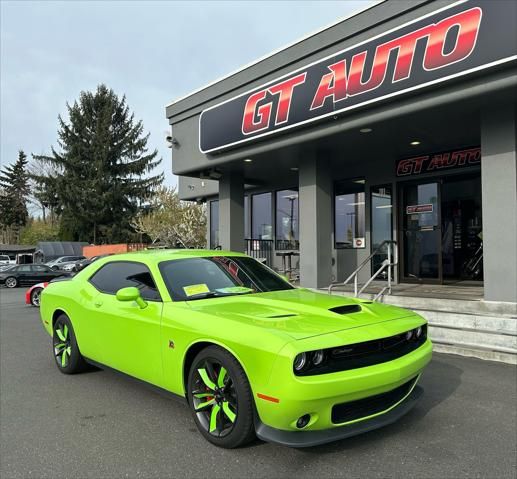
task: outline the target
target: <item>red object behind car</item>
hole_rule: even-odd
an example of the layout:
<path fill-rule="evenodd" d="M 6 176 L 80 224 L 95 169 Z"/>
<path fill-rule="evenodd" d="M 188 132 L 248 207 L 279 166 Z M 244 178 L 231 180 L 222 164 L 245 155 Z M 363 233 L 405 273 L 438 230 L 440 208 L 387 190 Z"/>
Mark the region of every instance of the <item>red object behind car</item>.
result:
<path fill-rule="evenodd" d="M 44 283 L 39 283 L 34 285 L 27 290 L 25 294 L 25 303 L 32 306 L 39 307 L 41 291 L 50 283 L 46 282 L 42 282 Z"/>

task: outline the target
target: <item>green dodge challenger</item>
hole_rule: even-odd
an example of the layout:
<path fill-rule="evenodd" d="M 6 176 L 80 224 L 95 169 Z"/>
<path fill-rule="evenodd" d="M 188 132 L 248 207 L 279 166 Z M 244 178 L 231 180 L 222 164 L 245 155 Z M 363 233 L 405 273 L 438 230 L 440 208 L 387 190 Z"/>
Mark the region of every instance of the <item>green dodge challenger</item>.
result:
<path fill-rule="evenodd" d="M 79 372 L 89 364 L 114 369 L 185 398 L 201 435 L 215 445 L 228 448 L 241 446 L 257 436 L 264 440 L 295 447 L 312 446 L 358 434 L 394 422 L 412 407 L 423 391 L 416 383 L 433 354 L 425 320 L 413 312 L 396 307 L 358 299 L 330 295 L 294 287 L 281 276 L 248 256 L 232 252 L 196 250 L 162 250 L 110 256 L 91 264 L 72 278 L 50 284 L 41 295 L 41 314 L 43 325 L 52 338 L 52 347 L 58 370 L 67 374 Z"/>

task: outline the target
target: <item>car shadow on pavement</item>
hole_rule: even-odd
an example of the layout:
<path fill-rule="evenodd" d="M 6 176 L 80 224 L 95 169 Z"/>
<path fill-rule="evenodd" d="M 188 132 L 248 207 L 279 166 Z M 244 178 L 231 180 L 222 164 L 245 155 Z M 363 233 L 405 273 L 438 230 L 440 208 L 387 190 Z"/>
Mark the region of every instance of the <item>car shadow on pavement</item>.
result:
<path fill-rule="evenodd" d="M 338 452 L 347 449 L 354 449 L 377 440 L 383 440 L 401 433 L 423 420 L 429 412 L 452 395 L 461 383 L 462 369 L 447 362 L 434 358 L 422 375 L 419 385 L 424 388 L 424 394 L 418 403 L 410 412 L 395 423 L 363 434 L 324 445 L 307 448 L 299 448 L 298 451 L 313 454 L 325 454 Z"/>

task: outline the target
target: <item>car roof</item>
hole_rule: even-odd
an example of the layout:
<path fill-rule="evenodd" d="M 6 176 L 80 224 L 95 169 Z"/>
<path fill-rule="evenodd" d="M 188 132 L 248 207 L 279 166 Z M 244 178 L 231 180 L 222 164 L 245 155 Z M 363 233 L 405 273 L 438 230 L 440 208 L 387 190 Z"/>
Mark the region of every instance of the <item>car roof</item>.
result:
<path fill-rule="evenodd" d="M 247 256 L 246 254 L 237 252 L 221 250 L 195 249 L 160 249 L 158 250 L 145 250 L 120 254 L 114 254 L 102 259 L 104 264 L 109 262 L 125 260 L 130 261 L 138 261 L 146 263 L 157 263 L 172 260 L 193 258 L 202 257 L 227 256 L 239 256 L 243 257 Z"/>

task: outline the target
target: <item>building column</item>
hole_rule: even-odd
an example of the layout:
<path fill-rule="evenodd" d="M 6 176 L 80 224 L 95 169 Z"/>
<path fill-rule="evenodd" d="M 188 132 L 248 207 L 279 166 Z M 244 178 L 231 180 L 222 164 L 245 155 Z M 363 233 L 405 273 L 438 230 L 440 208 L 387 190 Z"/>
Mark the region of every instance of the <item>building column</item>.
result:
<path fill-rule="evenodd" d="M 300 269 L 300 284 L 304 287 L 316 288 L 327 287 L 331 283 L 332 253 L 332 183 L 329 165 L 326 158 L 315 155 L 301 159 L 299 170 L 299 209 Z"/>
<path fill-rule="evenodd" d="M 483 232 L 484 300 L 489 301 L 517 302 L 517 171 L 516 136 L 517 127 L 515 105 L 483 110 L 481 126 L 481 146 L 482 210 Z"/>
<path fill-rule="evenodd" d="M 227 172 L 219 181 L 219 233 L 220 243 L 223 249 L 239 252 L 244 252 L 245 248 L 244 239 L 244 182 L 242 172 Z"/>

